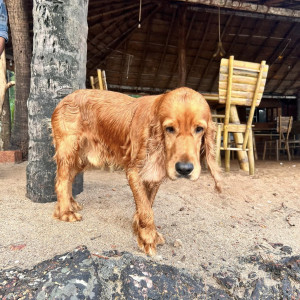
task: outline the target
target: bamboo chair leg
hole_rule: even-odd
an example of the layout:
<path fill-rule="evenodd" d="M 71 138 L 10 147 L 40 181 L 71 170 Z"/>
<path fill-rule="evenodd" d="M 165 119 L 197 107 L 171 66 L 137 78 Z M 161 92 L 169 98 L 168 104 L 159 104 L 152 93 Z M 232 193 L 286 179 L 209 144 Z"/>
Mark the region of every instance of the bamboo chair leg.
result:
<path fill-rule="evenodd" d="M 291 157 L 291 159 L 294 159 L 294 149 L 293 144 L 290 149 L 290 147 L 288 148 L 292 151 L 290 151 Z"/>
<path fill-rule="evenodd" d="M 230 150 L 225 150 L 225 171 L 228 172 L 230 171 Z"/>
<path fill-rule="evenodd" d="M 291 157 L 289 149 L 289 145 L 287 141 L 286 144 L 286 149 L 288 157 L 288 160 L 291 161 Z"/>
<path fill-rule="evenodd" d="M 280 152 L 279 147 L 279 140 L 276 140 L 276 160 L 279 161 L 279 150 Z"/>
<path fill-rule="evenodd" d="M 248 140 L 248 153 L 249 169 L 249 173 L 250 175 L 254 175 L 255 169 L 255 164 L 253 147 L 253 141 L 252 130 L 250 130 Z"/>
<path fill-rule="evenodd" d="M 217 125 L 216 142 L 216 162 L 217 162 L 220 167 L 221 165 L 220 148 L 221 146 L 221 125 Z"/>
<path fill-rule="evenodd" d="M 257 152 L 256 145 L 255 135 L 253 133 L 253 144 L 254 156 L 255 160 L 258 160 L 258 156 Z"/>
<path fill-rule="evenodd" d="M 266 151 L 267 145 L 267 141 L 265 141 L 264 144 L 263 156 L 263 160 L 265 160 Z"/>

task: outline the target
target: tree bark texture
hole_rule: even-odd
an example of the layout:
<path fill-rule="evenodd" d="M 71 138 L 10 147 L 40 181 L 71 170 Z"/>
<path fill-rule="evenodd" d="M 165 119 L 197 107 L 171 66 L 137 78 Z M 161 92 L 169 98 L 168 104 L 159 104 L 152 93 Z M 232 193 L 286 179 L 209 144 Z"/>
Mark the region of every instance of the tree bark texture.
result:
<path fill-rule="evenodd" d="M 2 114 L 2 110 L 5 97 L 7 91 L 11 86 L 15 85 L 15 82 L 13 81 L 7 82 L 6 63 L 6 59 L 5 52 L 4 50 L 2 54 L 0 57 L 0 117 Z"/>
<path fill-rule="evenodd" d="M 1 117 L 2 113 L 3 104 L 5 100 L 5 96 L 7 88 L 6 87 L 7 83 L 6 72 L 6 61 L 5 52 L 4 50 L 2 54 L 0 57 L 0 115 Z"/>
<path fill-rule="evenodd" d="M 9 150 L 10 148 L 11 128 L 11 119 L 10 108 L 9 99 L 9 95 L 8 91 L 5 95 L 2 112 L 1 119 L 1 125 L 0 144 L 0 150 Z"/>
<path fill-rule="evenodd" d="M 70 0 L 58 1 L 34 0 L 33 13 L 34 27 L 33 54 L 31 68 L 31 83 L 30 96 L 28 101 L 29 119 L 29 160 L 27 168 L 27 197 L 36 202 L 50 202 L 56 200 L 54 186 L 56 166 L 53 160 L 54 151 L 51 135 L 51 116 L 56 106 L 62 98 L 76 89 L 85 88 L 86 76 L 87 34 L 88 29 L 87 22 L 88 0 Z M 81 175 L 76 177 L 73 187 L 73 195 L 79 194 L 83 188 L 83 177 Z"/>
<path fill-rule="evenodd" d="M 28 13 L 28 5 L 26 0 L 6 0 L 6 2 L 9 18 L 9 23 L 11 31 L 13 50 L 15 69 L 16 91 L 15 107 L 14 122 L 14 126 L 11 138 L 12 148 L 21 150 L 24 159 L 27 159 L 28 153 L 28 115 L 27 102 L 30 90 L 30 65 L 32 49 L 31 41 L 29 33 Z"/>
<path fill-rule="evenodd" d="M 0 109 L 1 127 L 0 132 L 1 130 L 0 143 L 0 150 L 5 150 L 10 147 L 10 140 L 6 139 L 10 139 L 10 110 L 8 96 L 8 90 L 11 86 L 16 85 L 14 81 L 7 82 L 6 61 L 5 52 L 4 50 L 0 58 Z"/>

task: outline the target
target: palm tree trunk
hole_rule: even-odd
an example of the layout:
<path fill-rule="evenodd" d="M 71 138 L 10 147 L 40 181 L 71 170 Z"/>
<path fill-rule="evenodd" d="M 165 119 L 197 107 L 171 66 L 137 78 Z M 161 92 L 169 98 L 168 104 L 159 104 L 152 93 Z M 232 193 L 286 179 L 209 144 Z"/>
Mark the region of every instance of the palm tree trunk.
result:
<path fill-rule="evenodd" d="M 51 116 L 56 106 L 64 96 L 79 88 L 85 88 L 86 76 L 87 28 L 87 20 L 88 0 L 66 0 L 62 1 L 34 0 L 33 13 L 34 27 L 33 54 L 31 67 L 32 72 L 30 96 L 28 100 L 29 122 L 29 134 L 30 138 L 29 149 L 29 157 L 27 169 L 27 197 L 36 202 L 48 202 L 56 200 L 54 186 L 56 166 L 53 160 L 54 151 L 51 135 Z M 83 188 L 83 180 L 81 176 L 76 178 L 73 188 L 73 194 L 79 194 Z"/>
<path fill-rule="evenodd" d="M 0 150 L 9 150 L 10 146 L 11 130 L 11 119 L 10 108 L 9 99 L 9 95 L 8 91 L 5 95 L 2 112 L 1 119 L 1 125 L 0 144 Z"/>
<path fill-rule="evenodd" d="M 28 115 L 27 102 L 30 90 L 30 65 L 32 49 L 29 31 L 28 14 L 29 14 L 27 2 L 26 0 L 6 0 L 6 4 L 9 17 L 9 23 L 11 31 L 13 49 L 15 68 L 16 92 L 15 107 L 14 122 L 14 126 L 11 139 L 11 143 L 13 148 L 22 150 L 23 159 L 26 159 L 28 155 Z"/>

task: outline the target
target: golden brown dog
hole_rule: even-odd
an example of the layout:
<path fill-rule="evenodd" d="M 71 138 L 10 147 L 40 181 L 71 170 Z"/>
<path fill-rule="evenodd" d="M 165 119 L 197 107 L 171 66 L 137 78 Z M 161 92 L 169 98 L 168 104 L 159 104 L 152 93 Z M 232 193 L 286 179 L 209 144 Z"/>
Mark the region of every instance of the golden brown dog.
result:
<path fill-rule="evenodd" d="M 123 167 L 133 194 L 136 206 L 136 211 L 133 222 L 133 227 L 140 248 L 150 255 L 155 254 L 157 244 L 165 243 L 162 235 L 157 232 L 155 225 L 152 207 L 155 196 L 163 179 L 168 177 L 173 180 L 180 178 L 186 178 L 192 180 L 197 180 L 201 172 L 200 153 L 204 151 L 207 163 L 215 182 L 216 188 L 220 190 L 219 177 L 219 168 L 215 162 L 214 143 L 214 129 L 209 106 L 202 95 L 188 88 L 180 88 L 165 94 L 156 96 L 147 96 L 136 99 L 116 92 L 95 90 L 78 90 L 64 98 L 57 106 L 52 116 L 52 125 L 54 144 L 56 148 L 57 178 L 56 184 L 57 202 L 53 216 L 59 220 L 71 222 L 81 220 L 81 215 L 76 212 L 82 208 L 72 197 L 72 182 L 77 173 L 81 172 L 89 166 L 100 166 L 107 163 Z"/>

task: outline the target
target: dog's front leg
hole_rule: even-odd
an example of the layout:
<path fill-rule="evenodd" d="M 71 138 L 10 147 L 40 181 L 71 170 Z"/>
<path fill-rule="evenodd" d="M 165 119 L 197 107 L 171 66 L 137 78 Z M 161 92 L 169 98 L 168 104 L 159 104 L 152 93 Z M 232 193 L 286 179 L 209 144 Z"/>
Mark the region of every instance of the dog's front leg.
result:
<path fill-rule="evenodd" d="M 158 190 L 160 186 L 160 182 L 144 182 L 144 184 L 146 191 L 149 202 L 150 200 L 151 207 L 153 206 L 154 200 L 158 191 Z"/>
<path fill-rule="evenodd" d="M 156 248 L 157 244 L 163 244 L 164 242 L 162 235 L 157 232 L 154 222 L 154 216 L 152 206 L 153 199 L 149 199 L 149 196 L 154 194 L 146 190 L 145 184 L 142 181 L 136 168 L 133 168 L 127 171 L 127 176 L 129 184 L 133 193 L 134 198 L 136 206 L 136 211 L 133 222 L 133 228 L 134 232 L 137 236 L 138 245 L 145 253 L 152 256 L 156 254 Z M 156 193 L 155 191 L 154 197 Z"/>

